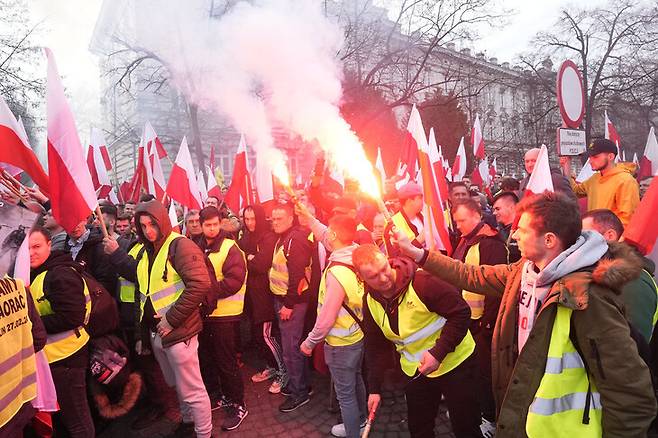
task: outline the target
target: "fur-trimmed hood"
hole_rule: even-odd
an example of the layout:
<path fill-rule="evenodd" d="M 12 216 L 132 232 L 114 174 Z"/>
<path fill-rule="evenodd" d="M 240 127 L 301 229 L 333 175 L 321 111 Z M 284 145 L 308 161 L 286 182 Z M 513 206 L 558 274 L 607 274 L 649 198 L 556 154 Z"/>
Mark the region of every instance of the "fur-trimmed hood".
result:
<path fill-rule="evenodd" d="M 608 242 L 609 249 L 606 255 L 601 259 L 592 272 L 592 281 L 606 287 L 611 289 L 619 294 L 623 286 L 639 277 L 644 265 L 644 259 L 630 246 L 621 242 Z"/>

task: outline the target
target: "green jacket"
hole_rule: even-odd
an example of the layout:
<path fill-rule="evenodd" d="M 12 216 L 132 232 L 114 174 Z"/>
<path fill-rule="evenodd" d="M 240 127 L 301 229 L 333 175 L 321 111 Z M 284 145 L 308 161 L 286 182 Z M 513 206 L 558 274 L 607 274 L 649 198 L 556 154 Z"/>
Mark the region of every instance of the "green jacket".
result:
<path fill-rule="evenodd" d="M 512 265 L 471 266 L 432 251 L 423 265 L 424 269 L 460 288 L 502 298 L 493 334 L 492 347 L 492 364 L 493 388 L 498 414 L 496 438 L 526 438 L 525 428 L 527 412 L 543 376 L 551 333 L 558 304 L 574 309 L 572 320 L 576 338 L 588 367 L 600 393 L 603 407 L 603 437 L 644 438 L 657 410 L 649 370 L 639 355 L 623 312 L 623 306 L 619 291 L 623 285 L 640 274 L 642 261 L 627 245 L 609 242 L 611 257 L 600 261 L 592 272 L 580 271 L 570 274 L 555 282 L 540 310 L 529 338 L 519 355 L 517 341 L 518 300 L 524 259 Z"/>
<path fill-rule="evenodd" d="M 653 319 L 658 303 L 658 296 L 653 278 L 652 278 L 655 268 L 654 263 L 650 260 L 643 257 L 643 269 L 640 276 L 636 279 L 623 286 L 621 295 L 624 303 L 627 317 L 638 331 L 640 332 L 649 344 L 654 329 Z"/>

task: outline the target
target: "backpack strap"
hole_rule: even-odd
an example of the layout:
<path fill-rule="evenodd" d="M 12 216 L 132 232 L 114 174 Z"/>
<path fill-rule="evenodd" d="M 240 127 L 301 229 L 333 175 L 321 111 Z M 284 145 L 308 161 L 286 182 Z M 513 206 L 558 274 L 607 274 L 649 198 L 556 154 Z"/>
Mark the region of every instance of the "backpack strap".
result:
<path fill-rule="evenodd" d="M 365 330 L 363 322 L 344 301 L 341 304 L 342 308 L 351 316 L 365 334 Z M 362 281 L 358 278 L 358 274 L 354 266 L 346 263 L 336 261 L 332 261 L 325 269 L 327 270 L 334 266 L 342 266 L 347 268 L 351 270 L 357 277 L 358 281 Z M 365 295 L 365 287 L 364 289 L 364 297 Z"/>

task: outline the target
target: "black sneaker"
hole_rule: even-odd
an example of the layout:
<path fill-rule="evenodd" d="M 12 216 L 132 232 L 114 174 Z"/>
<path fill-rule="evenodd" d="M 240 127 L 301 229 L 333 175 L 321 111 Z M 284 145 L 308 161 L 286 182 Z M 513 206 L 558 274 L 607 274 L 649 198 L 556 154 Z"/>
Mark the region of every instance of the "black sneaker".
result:
<path fill-rule="evenodd" d="M 228 409 L 228 413 L 221 426 L 222 430 L 226 431 L 230 431 L 238 428 L 249 413 L 247 409 L 243 406 L 236 405 Z"/>
<path fill-rule="evenodd" d="M 286 401 L 279 406 L 279 411 L 284 413 L 291 412 L 302 406 L 306 404 L 310 401 L 310 397 L 292 398 L 288 397 Z"/>
<path fill-rule="evenodd" d="M 219 397 L 221 398 L 212 399 L 211 397 L 211 411 L 214 411 L 220 409 L 225 410 L 233 406 L 233 403 L 232 403 L 227 399 L 223 396 Z"/>
<path fill-rule="evenodd" d="M 280 393 L 285 396 L 288 397 L 292 394 L 287 386 L 285 386 L 281 389 Z M 309 397 L 313 395 L 314 391 L 312 386 L 309 386 L 308 389 L 308 395 Z"/>
<path fill-rule="evenodd" d="M 181 422 L 175 430 L 164 438 L 192 438 L 196 436 L 194 428 L 194 423 L 189 423 Z"/>

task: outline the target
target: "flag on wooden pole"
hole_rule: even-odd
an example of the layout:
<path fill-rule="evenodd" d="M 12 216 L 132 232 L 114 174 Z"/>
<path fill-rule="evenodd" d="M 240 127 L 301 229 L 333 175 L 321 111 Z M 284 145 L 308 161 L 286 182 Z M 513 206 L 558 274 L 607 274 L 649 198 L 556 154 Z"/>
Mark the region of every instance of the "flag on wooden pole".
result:
<path fill-rule="evenodd" d="M 186 138 L 183 137 L 176 159 L 173 165 L 171 173 L 166 189 L 167 194 L 173 199 L 190 209 L 202 209 L 202 204 L 191 157 Z"/>

